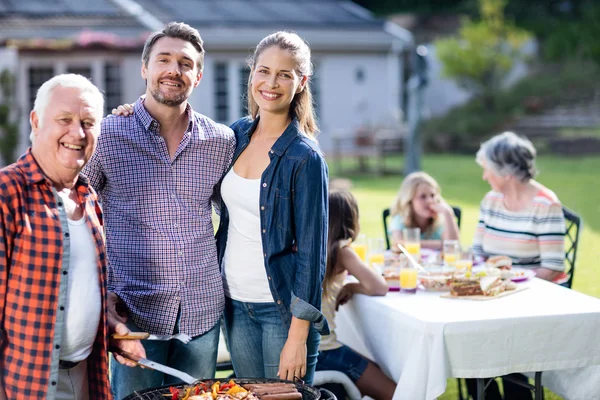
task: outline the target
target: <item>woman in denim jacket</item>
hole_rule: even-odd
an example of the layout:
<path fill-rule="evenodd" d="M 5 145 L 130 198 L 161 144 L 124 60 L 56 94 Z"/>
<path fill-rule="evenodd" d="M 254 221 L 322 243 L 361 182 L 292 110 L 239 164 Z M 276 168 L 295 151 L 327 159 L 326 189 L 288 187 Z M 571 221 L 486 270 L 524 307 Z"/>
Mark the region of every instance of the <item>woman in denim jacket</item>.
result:
<path fill-rule="evenodd" d="M 225 318 L 227 340 L 235 372 L 238 377 L 261 377 L 286 379 L 303 378 L 308 384 L 312 383 L 317 358 L 320 335 L 329 333 L 327 322 L 321 312 L 321 287 L 326 264 L 328 209 L 328 168 L 314 137 L 317 131 L 309 84 L 311 72 L 310 49 L 300 37 L 293 33 L 278 32 L 264 38 L 258 45 L 250 62 L 251 71 L 248 84 L 248 109 L 251 116 L 236 121 L 232 126 L 237 138 L 237 147 L 230 170 L 224 175 L 221 186 L 221 220 L 217 236 L 219 259 L 222 265 L 226 297 Z"/>

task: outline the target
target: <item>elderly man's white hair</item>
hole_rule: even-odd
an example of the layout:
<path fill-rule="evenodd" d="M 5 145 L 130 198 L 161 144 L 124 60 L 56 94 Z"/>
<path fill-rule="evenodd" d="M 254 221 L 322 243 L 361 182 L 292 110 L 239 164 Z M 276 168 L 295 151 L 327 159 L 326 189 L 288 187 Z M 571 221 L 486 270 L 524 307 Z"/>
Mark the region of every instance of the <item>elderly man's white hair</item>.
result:
<path fill-rule="evenodd" d="M 36 98 L 34 104 L 34 110 L 37 114 L 39 127 L 42 126 L 43 117 L 51 97 L 53 90 L 57 87 L 74 88 L 78 89 L 83 93 L 90 93 L 96 101 L 97 120 L 101 121 L 104 111 L 104 97 L 98 88 L 88 79 L 82 75 L 74 74 L 62 74 L 53 77 L 41 85 L 37 92 Z M 33 130 L 30 135 L 30 139 L 33 143 L 34 136 Z"/>
<path fill-rule="evenodd" d="M 483 166 L 484 162 L 487 167 L 492 169 L 498 175 L 503 176 L 512 175 L 522 182 L 526 182 L 536 177 L 538 171 L 535 164 L 536 150 L 531 141 L 512 132 L 505 132 L 495 136 L 481 144 L 480 148 L 476 156 L 477 163 Z"/>

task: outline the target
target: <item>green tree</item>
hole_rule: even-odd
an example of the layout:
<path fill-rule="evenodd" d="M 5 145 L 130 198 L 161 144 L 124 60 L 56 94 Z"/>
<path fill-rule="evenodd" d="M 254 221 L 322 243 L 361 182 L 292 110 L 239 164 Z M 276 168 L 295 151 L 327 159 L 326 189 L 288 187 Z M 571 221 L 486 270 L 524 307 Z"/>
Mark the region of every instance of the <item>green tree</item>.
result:
<path fill-rule="evenodd" d="M 443 66 L 443 76 L 454 79 L 462 87 L 481 97 L 488 109 L 495 109 L 494 96 L 516 61 L 523 58 L 522 47 L 530 37 L 528 32 L 515 26 L 512 22 L 505 18 L 504 11 L 507 0 L 479 0 L 479 6 L 480 16 L 478 20 L 464 19 L 457 36 L 439 39 L 435 43 L 437 54 Z"/>
<path fill-rule="evenodd" d="M 13 75 L 8 69 L 4 69 L 0 74 L 0 154 L 5 163 L 10 163 L 16 160 L 15 152 L 19 142 L 18 119 L 18 112 L 13 109 L 16 103 L 15 96 L 15 80 Z"/>

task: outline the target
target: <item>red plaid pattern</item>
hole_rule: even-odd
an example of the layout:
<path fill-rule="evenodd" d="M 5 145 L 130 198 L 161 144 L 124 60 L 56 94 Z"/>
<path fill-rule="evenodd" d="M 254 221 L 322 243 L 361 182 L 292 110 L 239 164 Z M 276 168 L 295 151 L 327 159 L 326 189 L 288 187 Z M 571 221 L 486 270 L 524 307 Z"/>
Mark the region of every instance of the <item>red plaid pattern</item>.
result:
<path fill-rule="evenodd" d="M 52 357 L 55 346 L 55 326 L 57 313 L 63 310 L 59 302 L 60 282 L 68 272 L 62 270 L 62 252 L 63 234 L 51 182 L 46 179 L 29 150 L 17 162 L 0 170 L 0 299 L 7 300 L 0 305 L 0 378 L 8 399 L 29 398 L 54 398 L 56 383 L 49 378 L 58 371 L 58 357 Z M 99 399 L 112 399 L 108 379 L 108 357 L 107 346 L 108 330 L 106 322 L 106 261 L 96 193 L 81 176 L 76 187 L 80 199 L 85 206 L 86 221 L 96 241 L 98 269 L 100 279 L 103 311 L 93 349 L 88 361 L 88 371 L 90 398 Z"/>

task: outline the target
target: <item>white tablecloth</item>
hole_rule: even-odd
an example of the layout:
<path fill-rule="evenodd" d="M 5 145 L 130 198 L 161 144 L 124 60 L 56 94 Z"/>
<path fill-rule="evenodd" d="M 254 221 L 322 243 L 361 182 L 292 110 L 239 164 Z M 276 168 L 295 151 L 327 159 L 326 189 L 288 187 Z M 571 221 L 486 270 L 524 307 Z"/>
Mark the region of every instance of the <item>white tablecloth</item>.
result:
<path fill-rule="evenodd" d="M 446 379 L 453 377 L 473 378 L 498 376 L 514 372 L 570 370 L 571 378 L 562 379 L 559 390 L 551 381 L 563 375 L 559 372 L 543 373 L 544 386 L 569 399 L 600 399 L 600 300 L 539 279 L 533 279 L 524 283 L 529 289 L 503 297 L 486 301 L 447 299 L 441 298 L 439 293 L 419 292 L 415 295 L 390 293 L 384 297 L 355 296 L 351 302 L 341 308 L 336 319 L 339 340 L 377 362 L 398 384 L 394 399 L 434 399 L 446 391 Z M 560 392 L 567 391 L 570 381 L 578 382 L 577 376 L 584 376 L 576 395 Z"/>

